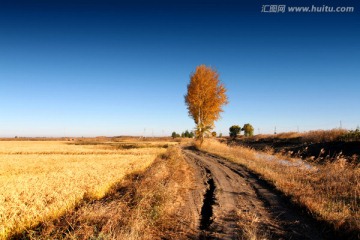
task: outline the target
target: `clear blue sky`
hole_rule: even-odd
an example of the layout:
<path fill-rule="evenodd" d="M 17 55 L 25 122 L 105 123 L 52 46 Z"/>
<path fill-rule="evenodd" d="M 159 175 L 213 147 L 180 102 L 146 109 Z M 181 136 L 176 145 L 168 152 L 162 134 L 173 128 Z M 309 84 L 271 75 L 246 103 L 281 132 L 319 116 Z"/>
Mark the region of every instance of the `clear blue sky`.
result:
<path fill-rule="evenodd" d="M 216 124 L 216 131 L 227 135 L 229 127 L 234 124 L 242 125 L 249 122 L 262 133 L 272 133 L 277 125 L 277 132 L 301 130 L 338 128 L 341 120 L 344 128 L 353 129 L 360 123 L 360 12 L 359 1 L 338 0 L 334 1 L 255 0 L 241 1 L 224 0 L 172 1 L 148 1 L 52 0 L 2 1 L 0 5 L 0 137 L 27 136 L 54 136 L 143 135 L 169 135 L 173 131 L 180 132 L 194 127 L 194 122 L 188 115 L 184 102 L 189 76 L 200 63 L 216 67 L 228 90 L 229 102 L 221 119 Z M 355 13 L 261 13 L 261 6 L 267 3 L 300 6 L 312 4 L 336 6 L 355 6 Z"/>

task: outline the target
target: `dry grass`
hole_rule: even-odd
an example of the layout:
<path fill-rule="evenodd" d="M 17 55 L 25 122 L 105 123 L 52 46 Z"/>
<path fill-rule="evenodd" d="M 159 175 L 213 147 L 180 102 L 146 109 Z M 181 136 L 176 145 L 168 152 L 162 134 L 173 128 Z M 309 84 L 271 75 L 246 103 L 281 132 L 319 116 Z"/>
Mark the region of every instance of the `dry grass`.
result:
<path fill-rule="evenodd" d="M 268 239 L 268 233 L 261 228 L 261 223 L 265 222 L 264 221 L 263 216 L 261 218 L 254 213 L 253 213 L 249 211 L 238 211 L 237 214 L 241 220 L 237 222 L 242 232 L 243 238 L 241 239 L 252 240 L 263 240 Z"/>
<path fill-rule="evenodd" d="M 190 170 L 182 157 L 179 148 L 172 147 L 164 154 L 156 159 L 154 163 L 143 173 L 137 173 L 127 176 L 126 179 L 113 188 L 106 197 L 100 200 L 86 203 L 81 206 L 74 211 L 69 212 L 59 220 L 43 224 L 40 231 L 29 233 L 26 238 L 33 239 L 128 239 L 187 239 L 190 233 L 187 227 L 189 225 L 180 210 L 184 208 L 184 199 L 191 186 L 192 180 L 192 175 Z"/>
<path fill-rule="evenodd" d="M 216 141 L 209 140 L 203 145 L 202 149 L 211 153 L 222 156 L 230 160 L 243 165 L 255 172 L 261 175 L 266 179 L 271 182 L 281 191 L 292 198 L 295 202 L 307 208 L 314 216 L 331 224 L 337 229 L 356 232 L 360 230 L 360 166 L 348 163 L 343 158 L 335 162 L 321 165 L 314 165 L 310 168 L 305 165 L 298 166 L 290 161 L 286 164 L 275 159 L 271 160 L 264 155 L 259 154 L 251 149 L 237 146 L 231 147 Z"/>
<path fill-rule="evenodd" d="M 289 132 L 279 133 L 275 135 L 271 134 L 266 135 L 266 134 L 257 135 L 243 139 L 247 141 L 272 140 L 278 140 L 295 139 L 297 138 L 303 142 L 310 142 L 315 143 L 326 142 L 330 142 L 338 140 L 349 132 L 348 130 L 336 128 L 337 129 L 325 130 L 315 130 L 301 133 L 297 132 Z"/>
<path fill-rule="evenodd" d="M 310 142 L 318 143 L 321 142 L 330 142 L 338 140 L 341 136 L 345 135 L 348 131 L 344 129 L 334 129 L 330 130 L 322 130 L 310 131 L 302 134 L 301 136 L 303 140 L 303 141 Z"/>
<path fill-rule="evenodd" d="M 110 188 L 127 174 L 145 169 L 152 163 L 156 156 L 164 152 L 165 148 L 145 148 L 121 150 L 115 149 L 104 149 L 91 145 L 81 146 L 69 145 L 64 142 L 37 142 L 13 141 L 9 142 L 3 141 L 0 145 L 0 239 L 23 231 L 45 221 L 59 217 L 66 211 L 73 209 L 83 198 L 96 199 L 103 197 Z"/>

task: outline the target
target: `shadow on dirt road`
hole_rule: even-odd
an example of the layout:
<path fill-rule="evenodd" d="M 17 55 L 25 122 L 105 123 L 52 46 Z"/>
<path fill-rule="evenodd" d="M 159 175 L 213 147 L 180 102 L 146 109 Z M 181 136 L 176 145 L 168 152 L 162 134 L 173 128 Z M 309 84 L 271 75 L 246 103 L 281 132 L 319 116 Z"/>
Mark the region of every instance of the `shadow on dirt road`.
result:
<path fill-rule="evenodd" d="M 283 197 L 273 187 L 253 173 L 241 166 L 214 155 L 202 152 L 190 147 L 183 149 L 183 153 L 187 162 L 195 171 L 198 186 L 202 184 L 204 187 L 202 206 L 199 218 L 200 239 L 248 239 L 254 237 L 262 239 L 293 239 L 297 240 L 312 239 L 338 239 L 334 234 L 326 230 L 319 223 L 307 214 L 302 212 Z M 197 192 L 200 188 L 192 190 Z"/>

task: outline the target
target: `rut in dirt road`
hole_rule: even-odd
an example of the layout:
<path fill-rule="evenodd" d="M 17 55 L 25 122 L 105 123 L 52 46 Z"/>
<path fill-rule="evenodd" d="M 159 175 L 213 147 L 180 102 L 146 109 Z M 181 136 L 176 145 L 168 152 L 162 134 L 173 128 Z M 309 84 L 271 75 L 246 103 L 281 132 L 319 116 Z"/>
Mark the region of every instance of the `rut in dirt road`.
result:
<path fill-rule="evenodd" d="M 215 203 L 215 198 L 214 194 L 215 190 L 215 184 L 213 179 L 211 176 L 211 172 L 207 169 L 205 168 L 207 180 L 207 188 L 206 192 L 204 196 L 203 203 L 201 210 L 201 215 L 200 230 L 207 230 L 210 226 L 212 222 L 213 210 L 213 206 Z"/>
<path fill-rule="evenodd" d="M 198 175 L 197 182 L 206 186 L 200 218 L 199 228 L 201 231 L 199 239 L 248 239 L 253 236 L 269 239 L 331 239 L 328 234 L 325 236 L 323 231 L 319 228 L 317 223 L 309 217 L 301 214 L 289 204 L 280 197 L 266 184 L 260 180 L 253 174 L 243 167 L 219 157 L 189 148 L 183 150 L 184 155 L 186 160 Z"/>

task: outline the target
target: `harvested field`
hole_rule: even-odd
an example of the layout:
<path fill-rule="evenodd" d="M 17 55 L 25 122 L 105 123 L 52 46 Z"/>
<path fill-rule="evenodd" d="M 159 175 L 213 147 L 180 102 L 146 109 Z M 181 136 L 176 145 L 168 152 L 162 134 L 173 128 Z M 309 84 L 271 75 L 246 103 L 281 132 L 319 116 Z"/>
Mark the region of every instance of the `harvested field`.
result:
<path fill-rule="evenodd" d="M 72 209 L 83 199 L 98 199 L 104 196 L 110 188 L 127 174 L 146 169 L 160 153 L 165 152 L 165 148 L 159 147 L 125 149 L 105 148 L 94 145 L 70 145 L 66 142 L 54 141 L 0 141 L 0 238 L 5 238 L 12 234 L 19 233 L 38 224 L 38 223 L 59 217 L 67 211 Z"/>

